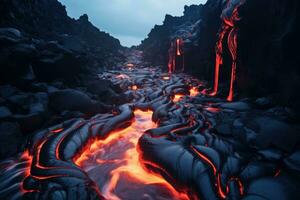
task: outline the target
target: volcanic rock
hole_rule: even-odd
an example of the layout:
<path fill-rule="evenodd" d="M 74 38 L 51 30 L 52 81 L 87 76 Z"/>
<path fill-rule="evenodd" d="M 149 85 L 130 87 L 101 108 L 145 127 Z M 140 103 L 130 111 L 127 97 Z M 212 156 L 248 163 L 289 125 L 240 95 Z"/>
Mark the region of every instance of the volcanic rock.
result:
<path fill-rule="evenodd" d="M 49 101 L 50 107 L 58 112 L 62 112 L 67 110 L 70 111 L 78 111 L 91 114 L 92 113 L 96 114 L 97 113 L 106 111 L 106 107 L 102 104 L 91 99 L 89 96 L 82 92 L 78 90 L 70 89 L 66 89 L 64 90 L 60 90 L 52 93 L 51 92 Z"/>
<path fill-rule="evenodd" d="M 22 135 L 19 126 L 17 123 L 9 122 L 1 122 L 0 125 L 0 146 L 3 148 L 0 148 L 0 159 L 2 159 L 15 155 L 20 149 L 22 142 L 21 143 Z"/>

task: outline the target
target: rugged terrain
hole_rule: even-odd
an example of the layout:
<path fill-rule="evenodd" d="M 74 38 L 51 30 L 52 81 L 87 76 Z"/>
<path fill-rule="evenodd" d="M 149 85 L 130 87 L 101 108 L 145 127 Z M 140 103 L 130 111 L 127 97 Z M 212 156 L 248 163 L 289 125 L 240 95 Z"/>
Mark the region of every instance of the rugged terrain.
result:
<path fill-rule="evenodd" d="M 84 199 L 131 200 L 135 199 L 176 200 L 250 199 L 267 200 L 296 200 L 300 198 L 298 190 L 300 186 L 299 105 L 299 58 L 296 54 L 298 45 L 299 3 L 295 0 L 282 1 L 276 0 L 231 0 L 227 1 L 210 0 L 204 5 L 186 6 L 183 17 L 174 17 L 167 15 L 163 25 L 155 26 L 148 36 L 139 47 L 130 49 L 122 47 L 118 40 L 94 27 L 85 15 L 76 20 L 68 17 L 65 8 L 56 0 L 4 0 L 0 10 L 0 147 L 0 199 Z"/>
<path fill-rule="evenodd" d="M 237 45 L 236 50 L 236 78 L 235 85 L 236 91 L 235 98 L 244 97 L 267 97 L 272 99 L 278 104 L 292 107 L 299 114 L 299 79 L 300 75 L 299 70 L 299 57 L 297 55 L 299 44 L 298 36 L 300 33 L 299 2 L 295 0 L 282 1 L 278 0 L 256 0 L 252 1 L 242 0 L 232 0 L 228 1 L 216 0 L 208 0 L 205 5 L 200 5 L 186 6 L 183 17 L 174 17 L 166 15 L 163 25 L 156 25 L 151 31 L 146 39 L 142 43 L 140 47 L 145 53 L 144 59 L 151 65 L 160 65 L 166 69 L 169 58 L 168 51 L 171 47 L 171 42 L 179 38 L 183 40 L 183 51 L 185 62 L 186 72 L 195 75 L 201 79 L 210 81 L 210 87 L 214 87 L 214 70 L 217 59 L 217 53 L 221 51 L 222 61 L 219 76 L 221 87 L 218 95 L 226 97 L 229 89 L 232 58 L 228 42 L 229 32 L 223 32 L 224 24 L 228 23 L 236 29 L 237 33 L 236 41 Z M 218 48 L 219 44 L 223 49 Z M 218 44 L 221 37 L 222 41 Z"/>
<path fill-rule="evenodd" d="M 273 200 L 298 199 L 299 175 L 299 126 L 291 121 L 292 117 L 288 111 L 280 107 L 274 107 L 261 98 L 254 102 L 247 99 L 232 103 L 205 95 L 206 84 L 186 74 L 165 74 L 161 69 L 144 67 L 142 62 L 137 62 L 141 57 L 141 52 L 134 51 L 130 58 L 135 58 L 134 63 L 141 63 L 135 66 L 125 65 L 122 69 L 104 72 L 100 78 L 109 80 L 120 87 L 126 95 L 133 96 L 132 100 L 104 114 L 98 114 L 87 120 L 76 118 L 40 131 L 34 135 L 23 153 L 17 157 L 1 162 L 0 198 L 16 199 L 24 197 L 31 199 L 178 199 L 268 199 Z"/>

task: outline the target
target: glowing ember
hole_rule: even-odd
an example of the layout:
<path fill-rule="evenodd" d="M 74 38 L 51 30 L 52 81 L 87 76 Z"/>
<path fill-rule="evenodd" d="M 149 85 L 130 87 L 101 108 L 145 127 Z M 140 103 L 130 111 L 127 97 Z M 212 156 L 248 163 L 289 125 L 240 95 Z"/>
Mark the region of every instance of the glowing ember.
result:
<path fill-rule="evenodd" d="M 194 97 L 198 95 L 199 93 L 198 89 L 196 87 L 192 87 L 189 91 L 190 92 L 190 96 Z"/>
<path fill-rule="evenodd" d="M 156 127 L 156 124 L 151 120 L 152 116 L 152 111 L 145 112 L 138 110 L 134 112 L 135 116 L 135 121 L 127 128 L 120 131 L 112 132 L 106 139 L 94 141 L 90 147 L 83 152 L 79 158 L 75 160 L 75 163 L 87 172 L 92 179 L 97 183 L 100 190 L 105 197 L 110 200 L 129 199 L 154 199 L 158 196 L 162 199 L 189 199 L 185 193 L 179 193 L 165 180 L 159 175 L 150 172 L 143 167 L 140 161 L 137 145 L 140 136 L 147 130 Z"/>
<path fill-rule="evenodd" d="M 139 88 L 135 85 L 133 85 L 132 88 L 132 90 L 137 90 Z"/>
<path fill-rule="evenodd" d="M 185 95 L 180 94 L 176 94 L 173 99 L 174 104 L 175 103 L 180 101 Z"/>

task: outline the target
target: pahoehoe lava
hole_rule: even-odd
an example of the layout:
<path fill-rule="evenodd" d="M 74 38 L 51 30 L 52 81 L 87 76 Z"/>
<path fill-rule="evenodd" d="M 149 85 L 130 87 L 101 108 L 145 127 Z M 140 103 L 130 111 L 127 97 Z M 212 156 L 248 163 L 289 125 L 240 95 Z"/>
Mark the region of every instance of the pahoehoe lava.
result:
<path fill-rule="evenodd" d="M 115 109 L 111 113 L 99 114 L 88 120 L 80 119 L 73 119 L 36 133 L 28 145 L 28 150 L 17 158 L 1 162 L 0 191 L 0 198 L 17 199 L 21 198 L 36 199 L 106 199 L 110 200 L 119 199 L 131 200 L 136 199 L 193 199 L 209 200 L 216 199 L 249 199 L 253 198 L 264 199 L 264 192 L 256 189 L 261 184 L 272 185 L 276 187 L 292 175 L 284 171 L 279 163 L 262 160 L 258 157 L 260 149 L 245 145 L 237 135 L 221 134 L 215 128 L 217 118 L 223 117 L 227 115 L 238 116 L 248 112 L 243 106 L 234 107 L 220 99 L 205 96 L 206 84 L 184 73 L 167 74 L 158 68 L 143 67 L 142 65 L 128 65 L 119 70 L 105 72 L 98 76 L 103 79 L 108 79 L 123 89 L 125 93 L 132 96 L 132 101 Z M 139 59 L 140 52 L 133 51 L 133 57 Z M 277 191 L 279 195 L 285 195 L 284 191 Z M 245 151 L 252 151 L 247 155 Z"/>

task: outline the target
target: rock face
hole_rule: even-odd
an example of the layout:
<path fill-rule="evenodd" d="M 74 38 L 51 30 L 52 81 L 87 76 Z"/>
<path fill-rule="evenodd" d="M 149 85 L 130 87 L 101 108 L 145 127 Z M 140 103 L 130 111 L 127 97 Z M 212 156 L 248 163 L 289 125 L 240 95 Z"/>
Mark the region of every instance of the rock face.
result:
<path fill-rule="evenodd" d="M 300 97 L 298 93 L 300 87 L 299 72 L 299 56 L 296 55 L 299 44 L 298 36 L 300 32 L 299 27 L 299 3 L 295 0 L 282 1 L 274 0 L 234 1 L 230 0 L 228 5 L 226 1 L 212 0 L 208 0 L 205 5 L 194 6 L 186 7 L 183 17 L 172 17 L 167 15 L 162 26 L 155 26 L 143 42 L 140 48 L 146 51 L 145 56 L 145 60 L 155 65 L 160 65 L 167 66 L 168 58 L 168 50 L 171 41 L 175 38 L 182 38 L 184 42 L 185 59 L 186 71 L 211 82 L 211 87 L 214 84 L 212 80 L 214 75 L 215 55 L 215 49 L 222 22 L 220 15 L 225 17 L 234 11 L 234 5 L 241 4 L 237 10 L 240 18 L 234 26 L 238 30 L 237 35 L 237 66 L 235 86 L 238 96 L 253 96 L 258 97 L 271 95 L 275 98 L 277 102 L 299 109 L 299 102 Z M 230 79 L 232 57 L 227 42 L 227 33 L 223 40 L 223 63 L 220 68 L 220 77 L 221 87 L 225 85 L 225 90 L 228 90 Z"/>
<path fill-rule="evenodd" d="M 0 71 L 1 83 L 6 82 L 11 82 L 12 79 L 31 80 L 35 78 L 44 81 L 51 81 L 60 78 L 74 82 L 74 77 L 87 72 L 99 70 L 99 68 L 107 67 L 117 63 L 123 59 L 120 51 L 122 48 L 119 41 L 108 34 L 99 30 L 90 23 L 86 14 L 77 19 L 73 19 L 68 16 L 64 6 L 56 0 L 31 1 L 19 0 L 5 0 L 1 2 L 0 15 L 0 63 L 1 67 Z"/>
<path fill-rule="evenodd" d="M 222 1 L 218 0 L 208 0 L 205 5 L 197 5 L 185 6 L 184 11 L 184 15 L 181 17 L 174 17 L 170 15 L 166 15 L 163 25 L 156 25 L 151 31 L 148 36 L 139 47 L 144 51 L 144 60 L 151 63 L 151 64 L 167 66 L 168 60 L 168 51 L 173 41 L 177 38 L 183 39 L 186 71 L 188 71 L 199 75 L 199 77 L 206 79 L 212 77 L 214 63 L 214 48 L 217 38 L 217 34 L 221 21 L 220 16 L 222 5 Z"/>
<path fill-rule="evenodd" d="M 73 19 L 68 16 L 65 8 L 58 0 L 2 0 L 0 9 L 0 126 L 1 146 L 9 146 L 6 150 L 0 153 L 1 158 L 8 157 L 22 150 L 31 134 L 37 130 L 73 118 L 88 118 L 92 115 L 110 111 L 113 105 L 117 105 L 126 100 L 126 97 L 121 94 L 122 90 L 108 81 L 100 80 L 97 74 L 107 68 L 125 62 L 123 54 L 125 48 L 121 46 L 119 41 L 91 24 L 86 14 L 77 19 Z M 6 140 L 2 138 L 10 137 Z"/>

